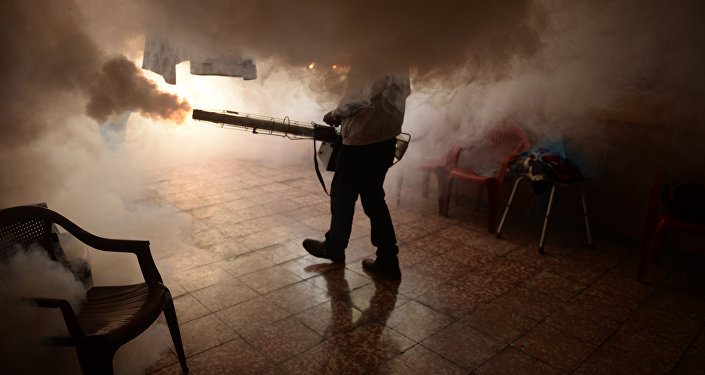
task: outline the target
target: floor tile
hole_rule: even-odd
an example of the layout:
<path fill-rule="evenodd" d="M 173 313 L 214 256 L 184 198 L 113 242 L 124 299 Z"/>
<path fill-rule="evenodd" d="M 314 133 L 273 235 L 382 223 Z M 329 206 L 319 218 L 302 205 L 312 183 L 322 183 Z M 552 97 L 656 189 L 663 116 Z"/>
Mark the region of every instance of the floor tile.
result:
<path fill-rule="evenodd" d="M 446 283 L 428 291 L 417 298 L 416 300 L 444 314 L 453 318 L 458 319 L 470 313 L 478 308 L 482 303 L 482 298 L 461 289 L 450 283 Z"/>
<path fill-rule="evenodd" d="M 570 304 L 582 309 L 622 322 L 626 320 L 639 306 L 639 301 L 626 296 L 616 296 L 593 287 L 589 287 L 581 292 L 570 301 Z"/>
<path fill-rule="evenodd" d="M 364 367 L 350 358 L 341 350 L 329 341 L 325 341 L 317 346 L 284 362 L 280 366 L 285 373 L 290 375 L 327 374 L 331 375 L 348 374 L 352 375 L 364 373 Z"/>
<path fill-rule="evenodd" d="M 702 327 L 703 319 L 680 314 L 673 311 L 668 311 L 647 307 L 643 307 L 636 310 L 626 322 L 630 325 L 641 329 L 645 329 L 678 342 L 690 343 L 697 335 L 698 330 Z"/>
<path fill-rule="evenodd" d="M 382 320 L 382 323 L 385 323 L 387 318 L 393 309 L 408 302 L 409 299 L 399 294 L 397 290 L 392 286 L 392 288 L 380 283 L 372 283 L 355 290 L 349 293 L 349 303 L 356 308 L 361 311 Z"/>
<path fill-rule="evenodd" d="M 341 267 L 340 265 L 333 263 L 328 260 L 314 257 L 315 256 L 308 255 L 298 258 L 281 264 L 278 266 L 298 276 L 303 279 L 307 279 L 326 272 L 336 268 Z"/>
<path fill-rule="evenodd" d="M 484 271 L 498 278 L 510 283 L 515 284 L 532 276 L 538 271 L 535 268 L 524 263 L 510 260 L 502 257 L 488 264 L 484 267 Z"/>
<path fill-rule="evenodd" d="M 306 255 L 307 253 L 300 242 L 289 241 L 282 243 L 276 244 L 272 246 L 266 247 L 257 251 L 261 256 L 275 264 L 283 263 Z"/>
<path fill-rule="evenodd" d="M 187 356 L 191 356 L 229 341 L 237 337 L 237 334 L 214 314 L 205 316 L 180 325 L 180 330 L 182 338 L 184 349 Z"/>
<path fill-rule="evenodd" d="M 463 245 L 451 249 L 443 253 L 443 257 L 469 266 L 474 269 L 480 268 L 496 259 L 497 256 L 485 251 L 469 246 Z"/>
<path fill-rule="evenodd" d="M 473 374 L 482 375 L 513 375 L 517 374 L 528 375 L 554 375 L 565 374 L 567 373 L 533 357 L 512 347 L 508 347 L 493 357 L 473 372 Z"/>
<path fill-rule="evenodd" d="M 247 329 L 269 324 L 283 319 L 291 315 L 264 297 L 258 297 L 225 309 L 216 313 L 217 316 L 230 327 L 240 333 Z"/>
<path fill-rule="evenodd" d="M 440 234 L 432 234 L 430 235 L 415 239 L 409 243 L 415 247 L 426 252 L 436 254 L 443 254 L 462 246 L 462 242 L 447 237 Z M 453 231 L 449 231 L 450 234 L 454 233 Z"/>
<path fill-rule="evenodd" d="M 401 282 L 394 286 L 397 282 L 385 280 L 380 281 L 386 286 L 398 288 L 398 292 L 404 296 L 410 298 L 415 298 L 425 293 L 443 283 L 442 281 L 436 278 L 417 271 L 414 269 L 406 269 L 402 271 L 402 277 Z"/>
<path fill-rule="evenodd" d="M 179 323 L 182 324 L 203 316 L 210 314 L 211 312 L 190 294 L 186 294 L 173 299 Z"/>
<path fill-rule="evenodd" d="M 536 289 L 553 296 L 563 301 L 567 301 L 587 287 L 586 285 L 548 272 L 540 272 L 521 283 L 521 286 L 530 289 Z"/>
<path fill-rule="evenodd" d="M 364 314 L 359 310 L 353 307 L 347 302 L 341 299 L 334 298 L 329 301 L 325 302 L 301 312 L 296 315 L 297 319 L 320 335 L 327 338 L 346 332 L 368 321 L 373 318 L 368 314 Z"/>
<path fill-rule="evenodd" d="M 419 342 L 453 322 L 453 319 L 417 302 L 413 300 L 393 310 L 385 324 L 390 327 L 415 341 Z"/>
<path fill-rule="evenodd" d="M 400 268 L 408 268 L 418 264 L 433 256 L 433 253 L 424 250 L 414 245 L 410 244 L 406 244 L 399 246 L 399 252 L 398 256 Z"/>
<path fill-rule="evenodd" d="M 526 353 L 550 364 L 566 371 L 572 371 L 580 365 L 584 359 L 587 357 L 597 348 L 591 344 L 583 342 L 573 337 L 560 332 L 543 323 L 538 325 L 533 329 L 515 342 L 515 346 Z"/>
<path fill-rule="evenodd" d="M 511 290 L 494 300 L 493 303 L 500 303 L 515 306 L 522 314 L 535 320 L 540 321 L 547 317 L 562 306 L 564 303 L 555 297 L 538 289 L 528 289 L 521 287 L 514 287 Z"/>
<path fill-rule="evenodd" d="M 479 297 L 485 302 L 489 301 L 508 291 L 514 286 L 513 282 L 485 272 L 470 272 L 454 280 L 449 281 L 459 288 Z"/>
<path fill-rule="evenodd" d="M 198 354 L 187 359 L 187 365 L 191 374 L 260 374 L 270 366 L 268 361 L 251 346 L 242 339 L 238 338 Z M 156 373 L 161 375 L 170 374 L 182 374 L 180 365 L 177 363 L 168 368 Z"/>
<path fill-rule="evenodd" d="M 246 284 L 257 292 L 264 294 L 298 282 L 302 279 L 294 274 L 279 266 L 273 266 L 239 277 L 239 280 Z"/>
<path fill-rule="evenodd" d="M 462 320 L 462 322 L 491 337 L 499 342 L 510 343 L 524 334 L 534 327 L 538 322 L 525 314 L 519 305 L 493 302 L 480 307 Z"/>
<path fill-rule="evenodd" d="M 485 230 L 479 235 L 474 237 L 466 244 L 489 253 L 496 256 L 503 256 L 519 246 L 516 242 L 504 241 L 496 238 L 494 234 L 487 233 Z"/>
<path fill-rule="evenodd" d="M 223 282 L 195 291 L 192 294 L 200 303 L 213 312 L 219 311 L 223 309 L 251 299 L 257 297 L 259 294 L 249 287 L 237 279 L 232 278 Z"/>
<path fill-rule="evenodd" d="M 207 265 L 186 271 L 180 272 L 174 275 L 175 280 L 188 291 L 194 292 L 193 291 L 207 287 L 232 278 L 232 276 L 219 267 L 218 263 Z"/>
<path fill-rule="evenodd" d="M 371 279 L 352 271 L 345 267 L 336 267 L 326 272 L 310 278 L 306 280 L 308 282 L 322 289 L 327 291 L 328 295 L 333 296 L 338 296 L 345 295 L 351 292 L 351 291 L 372 283 Z"/>
<path fill-rule="evenodd" d="M 632 362 L 642 364 L 662 372 L 668 372 L 675 366 L 679 359 L 686 350 L 688 343 L 679 342 L 659 335 L 648 330 L 635 327 L 625 323 L 603 346 L 603 349 L 610 351 L 628 359 Z"/>
<path fill-rule="evenodd" d="M 701 350 L 697 350 L 690 348 L 679 361 L 676 366 L 671 373 L 674 375 L 699 374 L 705 366 L 705 351 Z"/>
<path fill-rule="evenodd" d="M 231 258 L 219 264 L 221 268 L 233 276 L 242 276 L 274 265 L 273 261 L 267 259 L 260 254 L 255 252 L 249 252 L 237 257 Z"/>
<path fill-rule="evenodd" d="M 424 375 L 428 374 L 441 375 L 462 375 L 468 373 L 463 368 L 440 356 L 421 345 L 417 345 L 397 356 L 371 372 L 372 374 L 383 375 L 399 374 L 410 375 Z"/>
<path fill-rule="evenodd" d="M 585 284 L 591 284 L 603 274 L 580 263 L 574 261 L 568 258 L 551 257 L 547 259 L 543 266 L 543 269 L 554 274 Z M 579 253 L 584 251 L 575 251 Z"/>
<path fill-rule="evenodd" d="M 441 282 L 445 282 L 451 279 L 454 279 L 463 275 L 470 271 L 471 267 L 463 263 L 455 261 L 446 257 L 437 255 L 427 258 L 410 269 L 432 277 Z"/>
<path fill-rule="evenodd" d="M 363 365 L 364 370 L 368 370 L 376 367 L 385 361 L 404 351 L 413 345 L 413 341 L 398 333 L 387 326 L 374 322 L 370 322 L 343 334 L 335 336 L 330 340 L 337 346 L 350 356 L 354 360 Z"/>
<path fill-rule="evenodd" d="M 292 317 L 272 324 L 255 328 L 246 328 L 243 333 L 243 338 L 267 358 L 275 363 L 282 362 L 299 354 L 318 344 L 323 340 L 320 336 L 297 320 Z"/>
<path fill-rule="evenodd" d="M 330 299 L 326 291 L 304 281 L 301 281 L 296 283 L 274 291 L 264 296 L 288 313 L 295 314 L 314 306 L 327 301 Z"/>
<path fill-rule="evenodd" d="M 423 341 L 422 345 L 443 357 L 468 370 L 473 370 L 490 358 L 506 346 L 498 342 L 461 322 L 457 322 L 440 331 Z"/>
<path fill-rule="evenodd" d="M 449 243 L 453 244 L 472 245 L 471 243 L 475 240 L 480 237 L 480 233 L 471 229 L 459 226 L 451 226 L 451 227 L 444 229 L 439 232 L 439 235 L 452 242 Z M 431 251 L 433 247 L 429 247 L 427 251 Z M 447 249 L 449 250 L 453 246 L 448 246 Z"/>
<path fill-rule="evenodd" d="M 615 375 L 632 374 L 655 375 L 661 375 L 665 373 L 654 369 L 639 361 L 635 361 L 618 353 L 603 349 L 599 349 L 583 362 L 579 368 L 573 373 L 577 375 Z"/>
<path fill-rule="evenodd" d="M 623 276 L 613 270 L 607 273 L 595 281 L 592 285 L 596 288 L 619 296 L 623 296 L 642 301 L 649 297 L 654 291 L 654 287 L 637 281 L 633 279 Z"/>
<path fill-rule="evenodd" d="M 547 325 L 582 341 L 591 343 L 596 346 L 600 345 L 620 327 L 620 323 L 616 321 L 577 307 L 567 305 L 554 313 L 549 317 L 545 321 Z"/>

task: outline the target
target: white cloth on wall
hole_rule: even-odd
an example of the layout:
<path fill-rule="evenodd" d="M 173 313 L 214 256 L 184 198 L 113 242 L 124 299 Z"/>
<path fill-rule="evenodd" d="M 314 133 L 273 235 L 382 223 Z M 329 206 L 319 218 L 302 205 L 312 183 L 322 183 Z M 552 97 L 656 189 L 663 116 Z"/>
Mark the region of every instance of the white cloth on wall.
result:
<path fill-rule="evenodd" d="M 148 32 L 145 38 L 145 44 L 142 68 L 156 73 L 162 76 L 168 84 L 176 84 L 176 65 L 188 59 L 191 63 L 191 74 L 198 75 L 211 75 L 237 77 L 241 77 L 246 80 L 252 80 L 257 78 L 256 64 L 253 58 L 243 57 L 234 58 L 215 56 L 204 56 L 176 48 L 168 39 L 154 32 Z"/>

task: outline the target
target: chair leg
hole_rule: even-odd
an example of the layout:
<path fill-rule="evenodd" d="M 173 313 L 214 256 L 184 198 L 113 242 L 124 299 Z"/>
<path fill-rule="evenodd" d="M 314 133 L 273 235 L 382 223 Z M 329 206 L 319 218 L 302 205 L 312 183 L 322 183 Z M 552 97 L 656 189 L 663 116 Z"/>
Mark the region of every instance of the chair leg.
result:
<path fill-rule="evenodd" d="M 581 196 L 585 226 L 587 235 L 588 243 L 590 249 L 594 249 L 594 246 L 592 238 L 590 226 L 589 222 L 588 213 L 585 195 L 582 186 L 579 186 Z"/>
<path fill-rule="evenodd" d="M 113 364 L 114 355 L 117 349 L 112 349 L 89 344 L 78 346 L 76 348 L 82 373 L 86 375 L 114 375 Z"/>
<path fill-rule="evenodd" d="M 556 185 L 554 184 L 551 189 L 549 200 L 543 225 L 539 245 L 539 253 L 542 254 L 544 253 L 544 248 L 545 236 L 547 228 L 548 222 L 554 199 L 555 195 Z"/>
<path fill-rule="evenodd" d="M 643 281 L 644 278 L 647 272 L 647 270 L 651 262 L 654 257 L 654 253 L 660 251 L 660 249 L 664 234 L 664 223 L 663 219 L 660 219 L 655 229 L 653 235 L 650 240 L 647 246 L 642 248 L 642 252 L 640 256 L 640 266 L 638 276 L 638 281 Z"/>
<path fill-rule="evenodd" d="M 495 233 L 497 229 L 497 223 L 499 207 L 499 197 L 498 184 L 492 182 L 487 185 L 488 197 L 488 233 Z"/>
<path fill-rule="evenodd" d="M 170 332 L 179 361 L 183 372 L 185 374 L 189 372 L 187 365 L 179 328 L 175 309 L 173 301 L 171 298 L 169 298 L 165 307 L 164 312 Z"/>
<path fill-rule="evenodd" d="M 453 183 L 453 179 L 444 179 L 439 177 L 439 214 L 447 218 L 449 209 L 450 199 Z"/>
<path fill-rule="evenodd" d="M 424 176 L 422 184 L 422 196 L 423 198 L 427 198 L 429 193 L 429 189 L 431 173 L 430 171 L 426 171 L 424 175 Z M 439 179 L 439 185 L 440 183 L 440 177 Z"/>
<path fill-rule="evenodd" d="M 525 178 L 521 175 L 515 182 L 507 204 L 499 224 L 496 235 L 497 238 L 500 238 L 503 227 L 512 203 L 515 196 L 516 191 L 520 181 L 521 181 Z"/>
<path fill-rule="evenodd" d="M 480 202 L 482 198 L 482 190 L 483 192 L 482 186 L 479 186 L 478 185 L 477 190 L 474 200 L 473 206 L 473 210 L 478 211 L 480 208 Z"/>

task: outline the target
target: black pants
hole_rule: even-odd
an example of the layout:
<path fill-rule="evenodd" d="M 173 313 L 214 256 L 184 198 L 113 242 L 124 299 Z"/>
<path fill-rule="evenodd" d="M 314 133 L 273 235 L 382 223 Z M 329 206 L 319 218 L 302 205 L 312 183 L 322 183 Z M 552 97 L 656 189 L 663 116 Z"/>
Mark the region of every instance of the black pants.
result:
<path fill-rule="evenodd" d="M 383 185 L 388 168 L 392 165 L 396 148 L 396 139 L 386 141 L 370 145 L 358 146 L 342 145 L 336 162 L 336 168 L 331 187 L 331 221 L 330 228 L 326 235 L 326 245 L 329 253 L 336 254 L 343 253 L 348 244 L 351 231 L 355 205 L 359 194 L 363 208 L 371 223 L 371 243 L 377 247 L 377 257 L 382 259 L 395 258 L 398 252 L 393 224 L 385 200 Z"/>

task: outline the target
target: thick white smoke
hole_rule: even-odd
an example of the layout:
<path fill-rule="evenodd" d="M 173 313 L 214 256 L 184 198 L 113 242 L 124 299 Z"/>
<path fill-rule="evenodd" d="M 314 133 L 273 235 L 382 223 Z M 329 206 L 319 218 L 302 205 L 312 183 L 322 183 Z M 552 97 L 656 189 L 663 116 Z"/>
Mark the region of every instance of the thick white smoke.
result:
<path fill-rule="evenodd" d="M 50 369 L 44 366 L 44 361 L 37 359 L 45 359 L 51 355 L 52 349 L 42 346 L 41 341 L 44 337 L 69 335 L 59 309 L 38 308 L 32 303 L 25 300 L 25 298 L 54 298 L 67 300 L 74 311 L 79 311 L 86 298 L 86 290 L 83 284 L 75 278 L 73 274 L 58 263 L 51 260 L 43 249 L 31 247 L 27 250 L 21 249 L 4 263 L 0 264 L 0 335 L 0 369 L 5 373 L 40 373 Z M 71 364 L 71 358 L 60 363 Z"/>

